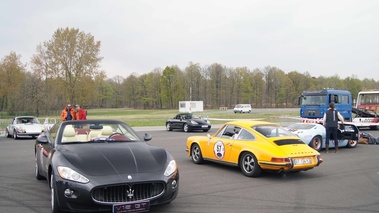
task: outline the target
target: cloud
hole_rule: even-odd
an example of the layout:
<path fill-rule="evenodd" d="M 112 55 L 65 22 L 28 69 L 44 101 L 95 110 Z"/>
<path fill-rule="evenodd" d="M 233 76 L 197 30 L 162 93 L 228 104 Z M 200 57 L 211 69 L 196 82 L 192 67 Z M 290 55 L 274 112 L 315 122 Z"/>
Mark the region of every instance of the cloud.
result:
<path fill-rule="evenodd" d="M 204 66 L 217 63 L 230 67 L 240 67 L 245 66 L 252 69 L 268 66 L 275 66 L 286 72 L 294 71 L 307 72 L 314 76 L 332 76 L 336 74 L 343 78 L 355 75 L 361 78 L 379 78 L 378 65 L 378 16 L 379 2 L 372 0 L 358 1 L 348 0 L 322 1 L 278 0 L 271 1 L 247 0 L 225 1 L 202 0 L 183 1 L 165 0 L 155 1 L 151 0 L 131 1 L 117 0 L 113 1 L 69 0 L 64 2 L 44 0 L 40 1 L 16 0 L 12 1 L 3 1 L 0 16 L 2 20 L 0 40 L 0 58 L 12 51 L 22 55 L 22 60 L 29 62 L 30 58 L 35 52 L 37 45 L 51 39 L 54 32 L 61 27 L 77 28 L 94 36 L 96 40 L 101 41 L 102 69 L 106 71 L 109 77 L 120 75 L 126 77 L 132 73 L 147 73 L 158 67 L 163 68 L 167 66 L 176 65 L 184 69 L 190 61 Z"/>

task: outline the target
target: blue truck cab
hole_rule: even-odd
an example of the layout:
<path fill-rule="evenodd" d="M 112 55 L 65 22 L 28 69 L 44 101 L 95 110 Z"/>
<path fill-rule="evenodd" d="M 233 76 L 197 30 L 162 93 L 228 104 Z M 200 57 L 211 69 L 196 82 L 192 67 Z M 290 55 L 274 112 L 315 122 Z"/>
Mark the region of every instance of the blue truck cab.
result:
<path fill-rule="evenodd" d="M 335 102 L 335 109 L 340 112 L 340 114 L 344 117 L 345 121 L 352 121 L 352 96 L 350 92 L 345 90 L 323 89 L 321 90 L 307 90 L 303 91 L 298 100 L 300 107 L 300 117 L 304 118 L 313 119 L 321 118 L 322 119 L 325 113 L 328 109 L 329 102 Z"/>

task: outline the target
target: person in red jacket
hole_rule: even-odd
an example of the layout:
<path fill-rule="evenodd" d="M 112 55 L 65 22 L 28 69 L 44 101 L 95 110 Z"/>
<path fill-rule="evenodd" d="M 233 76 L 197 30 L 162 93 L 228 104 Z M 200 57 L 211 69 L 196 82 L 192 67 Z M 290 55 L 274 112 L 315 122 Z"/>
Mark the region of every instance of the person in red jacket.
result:
<path fill-rule="evenodd" d="M 76 104 L 75 106 L 76 110 L 75 108 L 76 114 L 76 120 L 86 120 L 86 112 L 85 110 L 81 108 L 79 104 Z"/>
<path fill-rule="evenodd" d="M 75 110 L 71 107 L 71 104 L 69 104 L 62 110 L 61 115 L 62 122 L 63 121 L 72 120 L 76 120 Z"/>

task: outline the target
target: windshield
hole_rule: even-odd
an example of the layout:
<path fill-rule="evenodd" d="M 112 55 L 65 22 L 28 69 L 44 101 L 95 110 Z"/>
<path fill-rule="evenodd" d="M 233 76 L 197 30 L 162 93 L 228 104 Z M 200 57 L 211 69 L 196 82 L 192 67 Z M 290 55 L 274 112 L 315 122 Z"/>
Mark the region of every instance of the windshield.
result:
<path fill-rule="evenodd" d="M 307 95 L 302 97 L 302 103 L 300 104 L 305 105 L 319 105 L 319 106 L 327 104 L 326 103 L 326 96 L 322 95 L 318 96 L 307 96 Z"/>
<path fill-rule="evenodd" d="M 63 122 L 60 131 L 60 140 L 62 144 L 67 143 L 72 143 L 95 142 L 126 142 L 141 141 L 138 135 L 128 126 L 125 123 L 117 121 L 113 122 L 108 121 L 104 122 L 98 121 L 91 121 L 77 121 Z"/>
<path fill-rule="evenodd" d="M 34 117 L 19 117 L 21 118 L 17 118 L 16 123 L 19 124 L 38 124 L 40 123 L 38 119 Z"/>
<path fill-rule="evenodd" d="M 312 129 L 314 127 L 316 127 L 314 126 L 319 124 L 308 124 L 298 123 L 296 124 L 292 124 L 286 127 L 286 129 L 290 130 L 291 131 L 297 130 L 302 129 L 300 130 Z"/>

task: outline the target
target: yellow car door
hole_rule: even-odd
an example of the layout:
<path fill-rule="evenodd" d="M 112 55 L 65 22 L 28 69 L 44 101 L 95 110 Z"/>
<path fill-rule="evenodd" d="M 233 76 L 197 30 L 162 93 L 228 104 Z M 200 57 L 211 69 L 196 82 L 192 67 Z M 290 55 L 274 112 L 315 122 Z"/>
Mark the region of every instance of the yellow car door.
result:
<path fill-rule="evenodd" d="M 231 151 L 233 145 L 235 132 L 234 131 L 235 127 L 226 125 L 222 130 L 212 137 L 208 139 L 207 144 L 202 144 L 206 147 L 202 153 L 204 158 L 208 158 L 213 160 L 222 161 L 228 161 Z"/>

